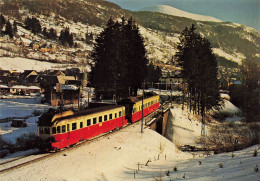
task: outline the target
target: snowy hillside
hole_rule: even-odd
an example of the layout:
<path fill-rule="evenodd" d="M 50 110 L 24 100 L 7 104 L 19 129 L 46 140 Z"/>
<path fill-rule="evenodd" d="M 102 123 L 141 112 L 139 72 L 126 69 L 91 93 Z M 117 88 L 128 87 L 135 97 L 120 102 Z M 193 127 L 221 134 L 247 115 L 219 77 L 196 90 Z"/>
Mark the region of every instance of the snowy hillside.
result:
<path fill-rule="evenodd" d="M 163 5 L 151 7 L 142 12 L 133 12 L 127 11 L 114 4 L 105 1 L 95 0 L 88 2 L 87 1 L 65 0 L 61 4 L 54 0 L 48 2 L 49 9 L 46 9 L 46 4 L 39 0 L 31 1 L 20 0 L 21 3 L 10 5 L 6 3 L 3 10 L 3 15 L 12 22 L 15 20 L 21 24 L 18 24 L 18 33 L 24 43 L 27 47 L 19 47 L 12 42 L 8 42 L 0 43 L 0 57 L 20 57 L 50 61 L 65 62 L 73 61 L 74 63 L 87 65 L 90 60 L 90 56 L 94 44 L 84 41 L 86 33 L 93 33 L 95 39 L 105 26 L 110 16 L 117 20 L 124 16 L 127 18 L 132 17 L 138 25 L 144 38 L 147 51 L 147 55 L 150 61 L 169 64 L 175 54 L 177 49 L 178 37 L 185 27 L 195 23 L 196 31 L 204 37 L 208 38 L 212 45 L 214 52 L 218 57 L 222 57 L 228 61 L 232 61 L 240 63 L 243 59 L 249 58 L 253 56 L 259 56 L 259 43 L 260 33 L 254 29 L 246 26 L 222 21 L 212 17 L 198 15 L 182 11 L 172 7 Z M 30 17 L 35 16 L 40 21 L 42 28 L 46 27 L 47 29 L 52 28 L 57 31 L 58 35 L 63 28 L 69 27 L 74 36 L 74 39 L 78 46 L 77 48 L 71 48 L 61 47 L 58 41 L 54 42 L 59 46 L 57 52 L 51 53 L 34 52 L 27 48 L 32 41 L 36 39 L 46 44 L 51 40 L 43 39 L 43 35 L 35 36 L 27 30 L 22 25 L 28 16 Z M 71 55 L 79 50 L 84 53 L 83 57 Z M 22 37 L 25 34 L 29 34 L 29 38 Z M 11 9 L 16 6 L 20 7 L 16 9 Z M 75 8 L 79 9 L 75 14 Z M 19 13 L 19 17 L 15 16 Z M 0 61 L 0 69 L 2 65 Z M 163 13 L 157 13 L 158 11 Z M 175 16 L 167 15 L 171 14 Z"/>
<path fill-rule="evenodd" d="M 213 17 L 200 15 L 187 12 L 180 10 L 171 6 L 163 5 L 155 5 L 145 8 L 141 9 L 141 11 L 149 11 L 158 12 L 170 15 L 176 16 L 189 18 L 194 20 L 203 21 L 221 22 L 223 22 L 222 21 Z"/>
<path fill-rule="evenodd" d="M 15 70 L 19 72 L 23 72 L 25 70 L 35 70 L 41 72 L 39 71 L 52 70 L 64 70 L 67 68 L 74 67 L 77 65 L 73 64 L 69 64 L 53 63 L 45 61 L 40 61 L 32 59 L 23 58 L 19 57 L 12 58 L 8 57 L 2 57 L 0 63 L 0 68 L 2 68 L 4 70 Z M 83 67 L 82 65 L 82 67 L 78 65 L 78 68 L 83 69 L 88 72 L 90 71 L 90 67 L 86 65 Z"/>
<path fill-rule="evenodd" d="M 256 165 L 259 164 L 259 154 L 255 157 L 252 156 L 255 149 L 259 150 L 259 146 L 255 146 L 247 149 L 235 152 L 233 157 L 228 153 L 204 157 L 193 156 L 192 154 L 179 151 L 173 143 L 150 129 L 145 129 L 143 134 L 140 133 L 140 124 L 137 124 L 112 135 L 84 145 L 79 148 L 63 153 L 42 161 L 15 170 L 9 173 L 5 173 L 1 175 L 1 180 L 5 181 L 20 180 L 88 180 L 92 181 L 101 180 L 113 181 L 132 180 L 146 181 L 163 180 L 181 180 L 185 179 L 190 180 L 224 180 L 257 180 L 260 173 L 255 171 Z"/>

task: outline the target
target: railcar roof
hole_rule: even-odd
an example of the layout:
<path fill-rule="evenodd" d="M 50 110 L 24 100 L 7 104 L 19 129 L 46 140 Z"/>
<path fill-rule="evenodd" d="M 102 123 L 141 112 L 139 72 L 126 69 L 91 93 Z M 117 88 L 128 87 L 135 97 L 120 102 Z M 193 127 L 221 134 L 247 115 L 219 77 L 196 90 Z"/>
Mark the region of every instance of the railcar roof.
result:
<path fill-rule="evenodd" d="M 123 106 L 117 105 L 107 105 L 99 107 L 91 108 L 84 110 L 76 112 L 72 115 L 61 117 L 54 120 L 55 121 L 63 120 L 64 119 L 68 119 L 85 115 L 87 115 L 100 112 L 107 111 L 113 109 L 119 108 Z M 52 120 L 55 115 L 60 113 L 54 111 L 50 111 L 45 113 L 39 118 L 38 126 L 51 126 L 52 124 Z"/>

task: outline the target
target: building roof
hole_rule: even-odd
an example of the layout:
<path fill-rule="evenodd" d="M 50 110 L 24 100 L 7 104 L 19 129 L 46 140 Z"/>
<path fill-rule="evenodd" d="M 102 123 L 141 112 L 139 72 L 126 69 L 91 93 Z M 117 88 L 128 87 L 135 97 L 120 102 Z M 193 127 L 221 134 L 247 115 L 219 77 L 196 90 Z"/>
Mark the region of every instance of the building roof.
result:
<path fill-rule="evenodd" d="M 37 86 L 32 86 L 18 85 L 13 85 L 13 86 L 9 88 L 14 89 L 21 89 L 34 90 L 40 90 L 41 88 Z"/>
<path fill-rule="evenodd" d="M 9 89 L 7 88 L 10 88 L 6 85 L 0 85 L 0 88 L 4 89 L 3 88 Z"/>

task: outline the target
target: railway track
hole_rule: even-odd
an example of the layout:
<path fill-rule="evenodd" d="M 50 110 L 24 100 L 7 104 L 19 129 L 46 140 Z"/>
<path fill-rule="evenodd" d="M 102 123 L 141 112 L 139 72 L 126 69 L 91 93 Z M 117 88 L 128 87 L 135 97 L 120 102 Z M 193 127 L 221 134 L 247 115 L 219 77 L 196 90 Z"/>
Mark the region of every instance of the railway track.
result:
<path fill-rule="evenodd" d="M 9 164 L 24 159 L 28 158 L 33 155 L 29 155 L 25 156 L 19 158 L 8 161 L 0 164 L 0 175 L 26 166 L 31 164 L 36 163 L 45 159 L 53 157 L 59 155 L 63 154 L 66 152 L 71 151 L 80 147 L 81 146 L 92 143 L 100 138 L 102 138 L 110 136 L 113 134 L 117 133 L 117 132 L 126 128 L 129 126 L 133 125 L 140 124 L 140 121 L 139 121 L 132 124 L 129 124 L 119 129 L 108 132 L 97 136 L 83 141 L 78 143 L 72 147 L 70 147 L 63 149 L 58 152 L 45 153 L 44 155 L 37 158 L 34 158 L 24 162 L 13 165 L 7 166 L 5 166 Z M 144 118 L 144 124 L 148 121 L 145 121 L 156 114 L 150 114 L 145 117 Z M 36 154 L 40 154 L 40 152 L 36 152 L 38 153 L 33 153 Z M 2 170 L 1 167 L 4 167 Z"/>

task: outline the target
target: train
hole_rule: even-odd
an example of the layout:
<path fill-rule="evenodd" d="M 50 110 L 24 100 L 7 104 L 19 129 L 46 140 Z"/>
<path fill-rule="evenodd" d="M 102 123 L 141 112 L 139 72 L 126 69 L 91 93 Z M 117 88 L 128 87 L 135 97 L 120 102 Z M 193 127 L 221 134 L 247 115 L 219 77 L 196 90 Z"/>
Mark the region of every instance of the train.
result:
<path fill-rule="evenodd" d="M 98 106 L 96 105 L 84 110 L 78 111 L 66 110 L 68 111 L 58 111 L 53 109 L 49 109 L 48 112 L 42 114 L 39 119 L 37 126 L 37 129 L 39 141 L 39 149 L 46 152 L 53 151 L 58 151 L 63 148 L 70 147 L 80 142 L 104 133 L 118 129 L 129 124 L 135 123 L 144 117 L 158 109 L 160 105 L 159 95 L 148 95 L 142 99 L 142 96 L 124 99 L 112 105 L 106 105 Z M 143 110 L 141 109 L 143 104 Z"/>

